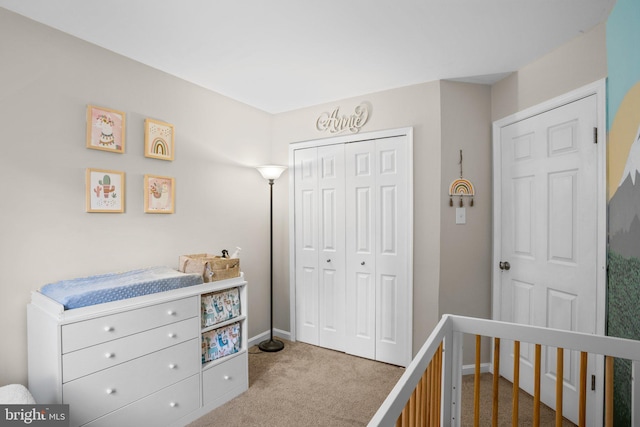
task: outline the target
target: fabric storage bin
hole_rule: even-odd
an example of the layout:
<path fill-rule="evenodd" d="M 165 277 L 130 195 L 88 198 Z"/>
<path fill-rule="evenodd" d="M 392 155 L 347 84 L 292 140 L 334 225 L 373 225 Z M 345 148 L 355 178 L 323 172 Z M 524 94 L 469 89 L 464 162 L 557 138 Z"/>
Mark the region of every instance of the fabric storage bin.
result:
<path fill-rule="evenodd" d="M 201 320 L 203 328 L 209 327 L 221 322 L 232 319 L 240 315 L 240 300 L 238 287 L 225 290 L 201 295 Z"/>
<path fill-rule="evenodd" d="M 187 273 L 196 273 L 201 274 L 205 283 L 232 278 L 239 277 L 240 273 L 239 262 L 239 258 L 225 258 L 205 253 L 205 254 L 180 255 L 179 260 L 179 271 Z"/>
<path fill-rule="evenodd" d="M 240 323 L 237 322 L 232 324 L 206 332 L 202 334 L 202 364 L 239 352 L 241 345 L 241 332 Z"/>

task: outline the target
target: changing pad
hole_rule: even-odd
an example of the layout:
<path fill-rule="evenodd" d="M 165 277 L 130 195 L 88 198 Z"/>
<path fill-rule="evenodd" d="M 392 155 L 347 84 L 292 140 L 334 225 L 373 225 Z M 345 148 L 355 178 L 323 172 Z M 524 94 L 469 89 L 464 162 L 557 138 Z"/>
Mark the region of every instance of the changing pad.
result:
<path fill-rule="evenodd" d="M 160 292 L 196 285 L 204 283 L 200 274 L 187 274 L 168 267 L 152 267 L 144 269 L 134 270 L 121 273 L 111 273 L 61 281 L 45 285 L 40 289 L 41 293 L 63 305 L 66 310 Z"/>

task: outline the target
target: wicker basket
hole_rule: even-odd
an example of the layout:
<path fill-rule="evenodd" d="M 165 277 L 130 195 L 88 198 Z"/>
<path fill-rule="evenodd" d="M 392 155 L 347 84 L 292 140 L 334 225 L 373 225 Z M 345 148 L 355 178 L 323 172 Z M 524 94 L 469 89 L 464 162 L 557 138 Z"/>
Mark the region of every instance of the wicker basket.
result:
<path fill-rule="evenodd" d="M 241 274 L 239 266 L 240 260 L 237 258 L 224 258 L 209 254 L 193 254 L 191 255 L 183 255 L 179 257 L 179 271 L 186 273 L 196 273 L 201 274 L 205 283 L 237 277 Z"/>

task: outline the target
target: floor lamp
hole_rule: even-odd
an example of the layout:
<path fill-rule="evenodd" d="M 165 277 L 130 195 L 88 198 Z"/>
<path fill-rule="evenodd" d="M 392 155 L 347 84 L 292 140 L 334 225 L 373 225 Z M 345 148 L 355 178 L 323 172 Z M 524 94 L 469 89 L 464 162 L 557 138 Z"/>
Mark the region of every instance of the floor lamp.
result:
<path fill-rule="evenodd" d="M 268 180 L 270 188 L 270 339 L 261 342 L 258 346 L 261 351 L 270 352 L 276 352 L 282 350 L 284 347 L 284 343 L 278 340 L 274 340 L 273 335 L 273 185 L 275 180 L 278 179 L 286 167 L 274 165 L 268 165 L 264 166 L 256 167 L 264 178 Z"/>

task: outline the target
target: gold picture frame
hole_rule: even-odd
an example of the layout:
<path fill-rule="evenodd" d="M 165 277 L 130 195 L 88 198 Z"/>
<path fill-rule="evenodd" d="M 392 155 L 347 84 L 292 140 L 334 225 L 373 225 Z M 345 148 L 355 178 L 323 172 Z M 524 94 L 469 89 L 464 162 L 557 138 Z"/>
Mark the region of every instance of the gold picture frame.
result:
<path fill-rule="evenodd" d="M 144 212 L 147 213 L 173 214 L 175 207 L 175 178 L 162 176 L 152 175 L 144 175 Z"/>
<path fill-rule="evenodd" d="M 125 208 L 125 173 L 117 171 L 100 169 L 86 168 L 86 212 L 113 213 L 123 213 Z"/>
<path fill-rule="evenodd" d="M 154 119 L 146 118 L 145 123 L 144 130 L 145 134 L 144 138 L 145 144 L 145 157 L 153 158 L 157 159 L 170 161 L 174 160 L 174 138 L 175 130 L 174 125 Z"/>
<path fill-rule="evenodd" d="M 125 147 L 126 114 L 120 111 L 108 108 L 88 105 L 87 109 L 86 144 L 87 148 L 118 153 L 124 153 Z"/>

